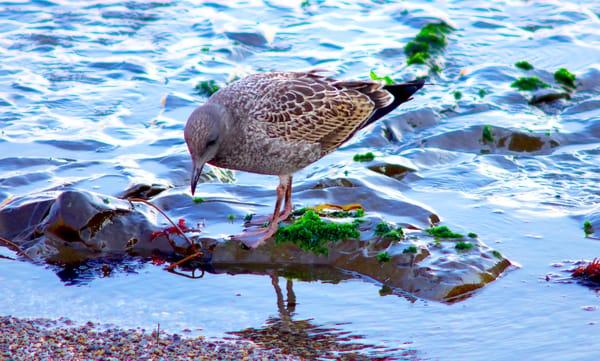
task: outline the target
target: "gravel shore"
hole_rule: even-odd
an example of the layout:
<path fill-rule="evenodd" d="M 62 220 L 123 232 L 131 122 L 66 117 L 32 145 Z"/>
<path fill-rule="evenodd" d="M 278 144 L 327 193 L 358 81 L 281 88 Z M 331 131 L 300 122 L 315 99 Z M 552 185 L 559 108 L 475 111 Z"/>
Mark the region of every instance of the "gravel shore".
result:
<path fill-rule="evenodd" d="M 281 354 L 274 350 L 265 350 L 248 341 L 209 340 L 202 337 L 184 338 L 177 334 L 160 333 L 158 338 L 155 330 L 148 332 L 138 329 L 127 330 L 114 328 L 104 330 L 89 322 L 84 325 L 74 325 L 71 321 L 40 319 L 21 319 L 3 315 L 0 319 L 0 360 L 10 360 L 19 361 L 31 360 L 39 361 L 104 360 L 108 361 L 139 360 L 297 360 L 297 358 Z"/>

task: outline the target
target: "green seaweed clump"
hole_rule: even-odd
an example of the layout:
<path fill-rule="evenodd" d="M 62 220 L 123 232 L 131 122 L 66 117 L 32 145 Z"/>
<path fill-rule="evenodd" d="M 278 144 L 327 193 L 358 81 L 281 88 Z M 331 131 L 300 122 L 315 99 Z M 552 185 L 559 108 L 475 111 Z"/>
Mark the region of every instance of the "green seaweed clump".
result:
<path fill-rule="evenodd" d="M 355 154 L 353 158 L 354 161 L 359 162 L 366 162 L 371 161 L 375 159 L 375 155 L 371 152 L 366 152 L 368 153 L 360 154 Z"/>
<path fill-rule="evenodd" d="M 576 87 L 575 83 L 576 77 L 575 75 L 565 68 L 559 68 L 554 74 L 554 79 L 558 82 L 564 85 L 569 87 L 574 88 Z"/>
<path fill-rule="evenodd" d="M 192 199 L 194 203 L 203 203 L 205 200 L 201 197 L 193 197 Z"/>
<path fill-rule="evenodd" d="M 461 238 L 465 237 L 462 234 L 456 233 L 450 230 L 449 227 L 445 226 L 435 226 L 426 230 L 429 234 L 435 237 L 444 238 Z"/>
<path fill-rule="evenodd" d="M 469 232 L 471 233 L 468 233 L 468 237 L 471 238 L 476 238 L 479 236 L 475 233 L 473 232 Z"/>
<path fill-rule="evenodd" d="M 451 26 L 444 22 L 439 22 L 437 23 L 430 23 L 421 28 L 419 32 L 412 41 L 410 41 L 405 45 L 404 50 L 407 60 L 407 65 L 420 64 L 427 64 L 433 53 L 443 50 L 447 43 L 446 35 L 454 29 Z M 429 65 L 432 71 L 436 73 L 440 72 L 441 68 L 434 61 L 430 61 Z"/>
<path fill-rule="evenodd" d="M 386 85 L 392 85 L 396 82 L 389 76 L 383 76 L 383 77 L 376 74 L 375 71 L 371 70 L 370 73 L 370 77 L 372 80 L 383 81 L 384 81 Z"/>
<path fill-rule="evenodd" d="M 484 125 L 483 129 L 482 130 L 482 138 L 484 142 L 486 142 L 493 143 L 494 139 L 493 138 L 492 129 L 490 125 Z"/>
<path fill-rule="evenodd" d="M 206 81 L 200 81 L 195 87 L 195 88 L 198 92 L 201 95 L 210 96 L 215 93 L 220 89 L 218 85 L 216 84 L 214 80 L 210 80 Z"/>
<path fill-rule="evenodd" d="M 461 251 L 468 250 L 472 249 L 474 246 L 472 243 L 468 242 L 464 242 L 460 241 L 462 242 L 457 242 L 455 246 L 456 249 Z"/>
<path fill-rule="evenodd" d="M 295 244 L 305 251 L 310 251 L 318 255 L 328 255 L 327 243 L 334 242 L 345 239 L 359 238 L 360 234 L 355 223 L 346 223 L 326 222 L 321 219 L 315 211 L 309 209 L 299 218 L 295 220 L 292 224 L 279 228 L 275 236 L 275 240 L 276 244 L 290 242 Z"/>
<path fill-rule="evenodd" d="M 429 53 L 422 52 L 418 52 L 414 54 L 413 54 L 408 57 L 407 62 L 408 65 L 419 64 L 425 64 L 430 56 Z"/>
<path fill-rule="evenodd" d="M 592 224 L 589 220 L 585 220 L 583 224 L 583 229 L 586 237 L 590 236 L 594 231 L 592 225 Z"/>
<path fill-rule="evenodd" d="M 404 233 L 401 227 L 394 228 L 389 224 L 385 222 L 379 222 L 376 226 L 374 231 L 375 235 L 385 239 L 400 240 L 404 237 Z"/>
<path fill-rule="evenodd" d="M 515 81 L 511 83 L 511 87 L 516 88 L 522 91 L 532 91 L 544 88 L 548 88 L 550 86 L 544 82 L 537 77 L 521 77 Z"/>
<path fill-rule="evenodd" d="M 376 257 L 377 261 L 381 263 L 389 262 L 391 260 L 391 256 L 389 255 L 387 251 L 377 254 Z"/>
<path fill-rule="evenodd" d="M 446 34 L 450 33 L 453 29 L 451 26 L 444 22 L 440 22 L 438 23 L 430 23 L 424 26 L 420 31 L 415 38 L 416 41 L 426 43 L 433 47 L 441 47 L 445 46 L 447 42 L 446 38 Z"/>
<path fill-rule="evenodd" d="M 254 215 L 254 213 L 249 213 L 244 216 L 244 222 L 250 222 L 252 219 Z"/>
<path fill-rule="evenodd" d="M 413 245 L 411 245 L 403 250 L 403 254 L 416 254 L 418 251 L 417 247 Z"/>
<path fill-rule="evenodd" d="M 493 250 L 492 253 L 494 256 L 495 257 L 499 259 L 502 259 L 503 258 L 502 254 L 498 251 L 497 250 Z"/>
<path fill-rule="evenodd" d="M 484 98 L 488 93 L 488 91 L 487 90 L 482 88 L 478 90 L 478 94 L 480 98 Z"/>
<path fill-rule="evenodd" d="M 227 218 L 229 222 L 229 223 L 233 223 L 236 217 L 234 214 L 229 214 L 228 213 Z"/>
<path fill-rule="evenodd" d="M 515 63 L 515 67 L 527 71 L 534 69 L 533 65 L 526 61 L 519 61 Z"/>
<path fill-rule="evenodd" d="M 460 100 L 462 97 L 462 92 L 459 91 L 455 91 L 452 93 L 456 101 Z"/>

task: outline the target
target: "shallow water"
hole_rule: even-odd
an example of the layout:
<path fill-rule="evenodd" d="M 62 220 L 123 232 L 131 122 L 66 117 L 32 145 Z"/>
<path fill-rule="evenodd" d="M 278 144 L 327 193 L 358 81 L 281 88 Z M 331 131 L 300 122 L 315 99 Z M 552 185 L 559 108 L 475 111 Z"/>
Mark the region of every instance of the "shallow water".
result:
<path fill-rule="evenodd" d="M 551 264 L 574 259 L 590 259 L 599 255 L 599 241 L 583 237 L 582 220 L 600 213 L 600 3 L 589 1 L 476 1 L 415 1 L 398 3 L 383 1 L 311 1 L 307 8 L 287 1 L 207 2 L 78 2 L 62 1 L 0 2 L 0 201 L 46 189 L 73 187 L 117 195 L 133 183 L 158 183 L 188 188 L 190 164 L 182 136 L 182 126 L 193 108 L 205 100 L 193 89 L 198 81 L 212 79 L 220 84 L 256 71 L 324 68 L 343 78 L 367 78 L 369 70 L 407 80 L 425 72 L 421 67 L 406 67 L 402 48 L 429 20 L 445 20 L 458 29 L 449 38 L 441 75 L 398 111 L 295 177 L 296 197 L 306 204 L 353 201 L 351 193 L 310 189 L 320 179 L 346 178 L 364 187 L 357 201 L 379 200 L 382 207 L 367 209 L 395 222 L 403 219 L 394 213 L 393 201 L 402 197 L 433 211 L 459 231 L 476 231 L 484 241 L 521 266 L 464 301 L 452 305 L 395 296 L 380 296 L 378 284 L 367 280 L 292 282 L 298 305 L 294 308 L 278 307 L 277 289 L 269 276 L 213 274 L 194 280 L 164 272 L 160 267 L 131 261 L 130 271 L 115 272 L 109 277 L 72 280 L 71 276 L 54 268 L 0 259 L 1 314 L 28 317 L 60 317 L 150 329 L 160 322 L 162 329 L 221 337 L 249 327 L 262 328 L 270 318 L 309 320 L 316 327 L 350 333 L 354 341 L 368 346 L 362 354 L 412 359 L 542 359 L 579 360 L 600 358 L 600 346 L 597 341 L 600 310 L 586 311 L 585 306 L 600 306 L 597 292 L 576 283 L 546 282 L 545 275 L 562 273 Z M 242 222 L 227 223 L 227 214 L 268 213 L 277 179 L 235 172 L 235 182 L 199 185 L 199 195 L 211 201 L 208 208 L 197 207 L 198 217 L 210 219 L 205 231 L 213 236 L 239 232 Z M 512 65 L 523 58 L 537 67 L 532 73 L 550 83 L 555 69 L 564 66 L 578 75 L 578 87 L 571 100 L 536 107 L 508 85 L 523 73 Z M 373 149 L 378 155 L 399 155 L 411 161 L 417 169 L 398 180 L 369 170 L 352 160 L 353 154 Z M 544 144 L 534 148 L 480 144 L 482 126 L 489 123 L 496 136 L 537 136 Z M 286 281 L 280 276 L 281 301 L 287 297 Z M 458 89 L 464 96 L 457 102 L 451 93 Z M 480 88 L 489 94 L 480 99 Z"/>

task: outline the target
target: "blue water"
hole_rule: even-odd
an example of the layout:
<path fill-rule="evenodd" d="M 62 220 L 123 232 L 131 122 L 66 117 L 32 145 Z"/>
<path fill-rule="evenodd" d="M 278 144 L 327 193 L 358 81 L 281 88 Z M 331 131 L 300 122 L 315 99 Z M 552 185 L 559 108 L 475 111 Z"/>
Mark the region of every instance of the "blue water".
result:
<path fill-rule="evenodd" d="M 300 1 L 180 1 L 176 2 L 64 1 L 0 1 L 0 201 L 65 185 L 115 195 L 139 181 L 188 187 L 190 164 L 182 136 L 183 124 L 192 110 L 206 99 L 193 88 L 199 81 L 211 79 L 222 85 L 240 76 L 260 71 L 323 68 L 340 78 L 367 78 L 370 70 L 407 80 L 426 73 L 425 67 L 406 67 L 403 47 L 427 21 L 445 20 L 455 27 L 444 53 L 437 58 L 444 70 L 416 98 L 341 149 L 296 175 L 297 202 L 316 201 L 304 187 L 322 178 L 340 179 L 343 169 L 382 198 L 394 200 L 401 195 L 436 212 L 446 222 L 467 231 L 475 230 L 484 241 L 520 266 L 466 300 L 452 305 L 379 294 L 379 285 L 368 280 L 349 280 L 338 283 L 293 281 L 298 304 L 292 317 L 362 337 L 355 341 L 370 345 L 363 353 L 413 359 L 452 360 L 594 360 L 600 358 L 598 336 L 600 310 L 585 311 L 586 306 L 600 307 L 598 292 L 579 284 L 545 281 L 546 274 L 565 275 L 554 263 L 600 257 L 600 241 L 583 237 L 582 221 L 600 214 L 600 2 L 596 1 L 311 1 L 303 8 Z M 0 313 L 7 316 L 60 318 L 152 329 L 160 322 L 161 329 L 218 337 L 250 327 L 262 328 L 269 317 L 281 317 L 271 279 L 265 275 L 208 274 L 196 281 L 171 274 L 154 265 L 131 265 L 135 272 L 119 272 L 72 286 L 60 280 L 54 268 L 0 259 Z M 244 205 L 224 203 L 222 215 L 207 215 L 208 232 L 235 233 L 241 226 L 227 224 L 226 213 L 268 212 L 276 179 L 237 172 L 227 184 L 216 181 L 199 195 L 226 199 L 242 194 Z M 512 65 L 522 59 L 536 66 L 531 73 L 552 84 L 552 73 L 561 66 L 577 74 L 577 89 L 570 100 L 539 106 L 528 105 L 529 95 L 510 89 L 510 82 L 525 74 Z M 352 154 L 374 149 L 378 155 L 398 155 L 413 162 L 418 171 L 398 180 L 370 171 L 352 160 Z M 486 123 L 499 135 L 523 134 L 542 138 L 545 146 L 530 152 L 483 146 L 479 140 Z M 373 209 L 397 221 L 389 209 Z M 463 93 L 459 101 L 453 97 L 454 90 Z M 389 142 L 383 130 L 396 138 Z M 12 253 L 0 247 L 2 256 Z"/>

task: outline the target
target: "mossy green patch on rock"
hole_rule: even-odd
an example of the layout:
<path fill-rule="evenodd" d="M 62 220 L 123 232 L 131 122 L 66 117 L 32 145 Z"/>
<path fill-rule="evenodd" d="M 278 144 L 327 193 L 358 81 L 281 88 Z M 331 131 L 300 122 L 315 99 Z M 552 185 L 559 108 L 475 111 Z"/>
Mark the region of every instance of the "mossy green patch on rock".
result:
<path fill-rule="evenodd" d="M 590 236 L 594 231 L 593 228 L 592 224 L 590 221 L 586 220 L 583 224 L 583 229 L 586 237 Z"/>
<path fill-rule="evenodd" d="M 575 83 L 576 77 L 575 75 L 565 68 L 559 68 L 554 74 L 554 79 L 558 82 L 564 85 L 569 87 L 574 88 L 576 87 Z"/>
<path fill-rule="evenodd" d="M 548 88 L 550 86 L 544 82 L 537 77 L 522 77 L 511 83 L 511 87 L 516 88 L 522 91 L 532 91 L 544 88 Z"/>
<path fill-rule="evenodd" d="M 444 238 L 462 238 L 465 237 L 461 234 L 452 231 L 446 226 L 435 226 L 426 230 L 426 232 L 435 237 Z"/>
<path fill-rule="evenodd" d="M 280 227 L 275 236 L 276 243 L 290 242 L 298 245 L 301 249 L 317 254 L 328 255 L 327 243 L 331 242 L 335 242 L 346 239 L 355 239 L 361 237 L 356 224 L 352 223 L 345 223 L 327 222 L 321 219 L 314 211 L 309 209 L 299 218 L 289 225 Z"/>
<path fill-rule="evenodd" d="M 403 250 L 403 254 L 416 254 L 418 252 L 418 248 L 416 246 L 412 245 Z"/>
<path fill-rule="evenodd" d="M 374 231 L 375 235 L 385 239 L 400 240 L 404 237 L 404 233 L 401 227 L 394 228 L 393 226 L 385 222 L 379 222 L 376 226 Z"/>
<path fill-rule="evenodd" d="M 475 246 L 471 243 L 469 242 L 461 242 L 463 241 L 456 243 L 455 248 L 458 250 L 463 251 L 472 249 Z"/>
<path fill-rule="evenodd" d="M 382 252 L 378 254 L 377 254 L 376 258 L 378 262 L 382 263 L 389 262 L 391 259 L 391 257 L 388 252 Z"/>
<path fill-rule="evenodd" d="M 526 61 L 519 61 L 515 63 L 515 67 L 527 71 L 534 69 L 533 65 Z"/>
<path fill-rule="evenodd" d="M 489 142 L 489 143 L 493 143 L 494 140 L 492 132 L 492 129 L 490 125 L 484 125 L 483 129 L 482 130 L 482 138 L 484 142 L 484 143 Z"/>
<path fill-rule="evenodd" d="M 366 152 L 368 153 L 360 154 L 355 154 L 353 158 L 354 161 L 361 162 L 366 162 L 371 161 L 375 159 L 375 155 L 371 152 Z"/>

